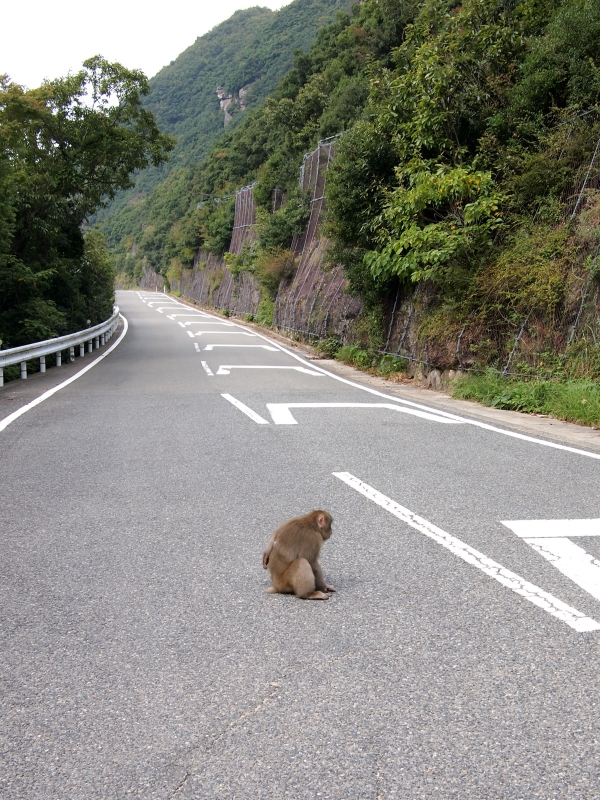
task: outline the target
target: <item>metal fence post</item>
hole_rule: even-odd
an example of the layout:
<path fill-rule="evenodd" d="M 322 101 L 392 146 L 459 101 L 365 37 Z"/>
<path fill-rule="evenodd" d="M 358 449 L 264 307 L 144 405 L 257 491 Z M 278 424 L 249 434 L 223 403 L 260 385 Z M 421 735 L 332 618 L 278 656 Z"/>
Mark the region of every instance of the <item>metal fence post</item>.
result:
<path fill-rule="evenodd" d="M 46 370 L 46 357 L 44 356 L 40 356 L 40 372 L 45 374 Z"/>
<path fill-rule="evenodd" d="M 27 379 L 27 372 L 26 361 L 21 361 L 20 363 L 21 379 Z"/>

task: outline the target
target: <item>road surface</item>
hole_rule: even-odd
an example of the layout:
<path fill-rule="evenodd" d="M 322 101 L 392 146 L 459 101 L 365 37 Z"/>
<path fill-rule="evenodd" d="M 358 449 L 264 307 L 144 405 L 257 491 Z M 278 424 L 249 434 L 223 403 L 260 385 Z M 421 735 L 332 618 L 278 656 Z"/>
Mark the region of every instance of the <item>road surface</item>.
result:
<path fill-rule="evenodd" d="M 0 429 L 2 653 L 0 796 L 5 800 L 76 800 L 139 798 L 278 798 L 335 800 L 449 798 L 476 800 L 600 799 L 600 541 L 600 453 L 547 441 L 349 382 L 249 328 L 151 292 L 121 292 L 117 298 L 127 325 L 110 341 L 111 352 L 86 373 Z M 325 578 L 339 590 L 327 603 L 265 594 L 270 579 L 260 564 L 263 547 L 282 520 L 322 507 L 334 516 L 334 534 L 321 551 Z M 10 383 L 0 391 L 4 418 L 27 403 Z M 51 369 L 33 391 L 63 380 Z"/>

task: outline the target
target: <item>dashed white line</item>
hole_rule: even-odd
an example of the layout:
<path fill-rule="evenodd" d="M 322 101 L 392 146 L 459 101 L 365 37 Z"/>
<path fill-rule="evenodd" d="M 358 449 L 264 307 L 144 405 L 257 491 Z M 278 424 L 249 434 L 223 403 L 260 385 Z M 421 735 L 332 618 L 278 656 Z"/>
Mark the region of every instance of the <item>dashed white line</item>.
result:
<path fill-rule="evenodd" d="M 222 394 L 221 396 L 227 400 L 258 424 L 269 424 L 268 421 L 263 418 L 248 407 L 235 398 L 228 394 Z"/>
<path fill-rule="evenodd" d="M 210 376 L 214 376 L 214 374 L 209 367 L 206 361 L 201 361 L 201 363 L 206 373 Z"/>
<path fill-rule="evenodd" d="M 497 581 L 579 632 L 586 632 L 600 630 L 600 623 L 529 582 L 428 521 L 402 506 L 364 482 L 347 472 L 334 472 L 333 475 L 370 500 L 374 502 L 405 523 L 444 547 L 466 562 L 476 567 Z"/>

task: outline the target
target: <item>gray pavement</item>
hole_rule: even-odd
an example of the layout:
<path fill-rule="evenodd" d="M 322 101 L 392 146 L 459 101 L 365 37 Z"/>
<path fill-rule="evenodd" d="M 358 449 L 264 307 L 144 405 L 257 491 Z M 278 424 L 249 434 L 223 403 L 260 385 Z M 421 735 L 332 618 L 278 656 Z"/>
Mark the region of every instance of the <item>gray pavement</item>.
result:
<path fill-rule="evenodd" d="M 589 619 L 600 622 L 600 600 L 501 523 L 507 520 L 600 519 L 600 459 L 503 434 L 501 429 L 543 439 L 545 432 L 437 397 L 371 383 L 362 388 L 321 373 L 322 362 L 299 360 L 298 351 L 274 349 L 249 326 L 230 326 L 151 293 L 121 292 L 117 300 L 130 328 L 118 347 L 96 367 L 0 431 L 2 522 L 0 540 L 1 600 L 0 796 L 5 800 L 28 798 L 369 798 L 600 799 L 598 698 L 600 630 L 580 632 L 361 495 L 333 474 L 347 472 Z M 264 594 L 270 580 L 261 567 L 261 552 L 273 529 L 287 518 L 322 506 L 334 515 L 334 535 L 321 551 L 324 574 L 339 590 L 326 604 Z M 0 415 L 59 379 L 51 369 L 44 377 L 0 390 Z M 276 424 L 267 404 L 392 404 L 426 416 L 377 407 L 290 407 L 296 425 Z M 598 455 L 594 440 L 572 437 L 558 425 L 546 439 Z M 586 553 L 591 570 L 600 569 L 600 536 L 573 538 Z M 269 423 L 259 424 L 221 395 L 227 394 Z M 353 376 L 335 366 L 338 379 Z"/>

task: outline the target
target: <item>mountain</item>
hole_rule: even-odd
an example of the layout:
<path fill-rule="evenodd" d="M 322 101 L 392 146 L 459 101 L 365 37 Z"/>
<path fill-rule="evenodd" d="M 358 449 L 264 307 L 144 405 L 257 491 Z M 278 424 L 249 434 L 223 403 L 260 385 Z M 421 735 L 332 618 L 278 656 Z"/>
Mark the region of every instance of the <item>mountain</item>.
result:
<path fill-rule="evenodd" d="M 317 35 L 318 30 L 332 21 L 338 12 L 351 6 L 351 0 L 294 0 L 288 5 L 276 12 L 258 6 L 238 11 L 195 42 L 150 80 L 150 91 L 143 104 L 153 113 L 162 132 L 174 135 L 178 141 L 168 163 L 158 168 L 149 168 L 140 174 L 133 189 L 119 194 L 108 208 L 99 212 L 92 222 L 98 222 L 126 205 L 131 199 L 145 195 L 175 169 L 201 161 L 225 128 L 234 128 L 245 116 L 244 110 L 259 106 L 290 68 L 296 51 L 307 51 Z"/>
<path fill-rule="evenodd" d="M 211 287 L 211 300 L 228 313 L 240 313 L 240 292 L 252 284 L 262 303 L 247 313 L 309 337 L 336 337 L 348 346 L 368 345 L 378 359 L 382 351 L 422 370 L 497 370 L 502 375 L 600 378 L 600 69 L 594 57 L 600 32 L 600 0 L 466 0 L 458 7 L 453 0 L 366 0 L 321 30 L 307 54 L 297 55 L 291 69 L 267 100 L 226 129 L 203 161 L 174 171 L 155 190 L 112 217 L 104 229 L 120 270 L 133 284 L 152 269 L 179 291 L 195 291 L 194 286 Z M 246 202 L 252 195 L 252 238 L 243 247 L 232 246 L 243 215 L 235 213 L 236 194 Z M 363 312 L 357 316 L 344 290 L 331 297 L 324 290 L 341 264 L 350 292 L 361 297 Z M 319 215 L 308 212 L 326 200 L 326 238 L 314 232 Z M 307 168 L 317 182 L 311 198 L 302 189 Z M 303 235 L 312 240 L 298 261 L 296 243 Z M 279 310 L 288 297 L 292 311 L 282 318 Z M 302 309 L 308 309 L 307 324 L 297 328 Z M 313 268 L 306 259 L 309 250 L 319 257 Z M 336 136 L 336 147 L 323 148 L 329 136 Z M 361 363 L 370 363 L 371 354 L 360 354 Z"/>

